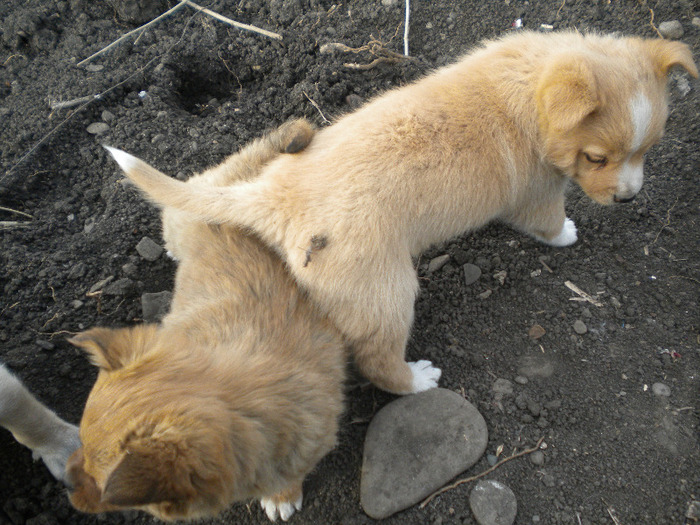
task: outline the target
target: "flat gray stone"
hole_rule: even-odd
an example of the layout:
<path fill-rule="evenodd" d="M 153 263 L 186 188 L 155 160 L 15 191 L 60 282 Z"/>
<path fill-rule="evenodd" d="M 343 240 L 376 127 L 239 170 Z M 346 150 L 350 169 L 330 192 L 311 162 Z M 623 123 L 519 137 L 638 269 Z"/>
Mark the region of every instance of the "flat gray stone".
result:
<path fill-rule="evenodd" d="M 482 480 L 475 487 L 470 494 L 469 499 L 470 506 L 476 520 L 479 525 L 512 525 L 515 519 L 517 512 L 517 502 L 514 494 L 511 489 L 501 482 L 494 480 Z"/>
<path fill-rule="evenodd" d="M 576 320 L 573 325 L 573 328 L 576 333 L 580 335 L 587 333 L 588 329 L 584 322 L 580 320 Z"/>
<path fill-rule="evenodd" d="M 172 299 L 172 293 L 169 291 L 161 291 L 163 292 L 151 293 L 144 293 L 141 297 L 142 313 L 144 321 L 149 322 L 157 322 L 168 313 Z"/>
<path fill-rule="evenodd" d="M 148 237 L 143 237 L 139 242 L 136 247 L 137 252 L 145 259 L 148 261 L 154 261 L 160 257 L 164 250 L 164 248 Z"/>
<path fill-rule="evenodd" d="M 469 286 L 478 280 L 481 275 L 481 269 L 477 266 L 471 263 L 463 264 L 463 268 L 465 283 L 465 285 Z"/>
<path fill-rule="evenodd" d="M 483 454 L 486 448 L 488 433 L 485 421 L 477 409 L 460 395 L 449 390 L 437 388 L 417 394 L 405 396 L 388 404 L 375 415 L 368 428 L 364 448 L 360 490 L 361 504 L 365 512 L 374 519 L 382 519 L 419 502 L 459 474 L 473 465 Z"/>

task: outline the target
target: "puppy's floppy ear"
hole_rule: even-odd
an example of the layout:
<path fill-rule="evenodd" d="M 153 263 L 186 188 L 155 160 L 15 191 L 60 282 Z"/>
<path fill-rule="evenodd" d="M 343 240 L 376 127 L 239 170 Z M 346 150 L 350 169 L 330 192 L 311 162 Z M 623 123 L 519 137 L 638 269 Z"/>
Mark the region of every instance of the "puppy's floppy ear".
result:
<path fill-rule="evenodd" d="M 592 68 L 584 56 L 567 55 L 562 56 L 548 64 L 539 81 L 536 92 L 536 98 L 541 125 L 546 129 L 551 129 L 558 132 L 565 132 L 571 130 L 598 107 L 600 102 L 598 96 L 596 81 Z"/>
<path fill-rule="evenodd" d="M 175 444 L 154 439 L 145 438 L 129 444 L 123 458 L 106 480 L 101 500 L 102 503 L 124 507 L 129 507 L 166 502 L 177 503 L 195 496 L 195 491 L 191 484 L 187 473 L 181 472 L 182 466 L 178 463 L 184 460 L 179 455 Z"/>
<path fill-rule="evenodd" d="M 644 40 L 644 45 L 654 65 L 658 77 L 665 78 L 672 67 L 677 66 L 682 66 L 693 78 L 698 78 L 698 70 L 693 60 L 692 52 L 688 46 L 682 42 L 659 39 Z"/>
<path fill-rule="evenodd" d="M 68 339 L 70 343 L 86 352 L 93 364 L 107 371 L 112 371 L 121 368 L 145 353 L 152 344 L 157 328 L 156 324 L 146 324 L 133 327 L 116 329 L 103 328 L 99 327 L 88 330 Z"/>

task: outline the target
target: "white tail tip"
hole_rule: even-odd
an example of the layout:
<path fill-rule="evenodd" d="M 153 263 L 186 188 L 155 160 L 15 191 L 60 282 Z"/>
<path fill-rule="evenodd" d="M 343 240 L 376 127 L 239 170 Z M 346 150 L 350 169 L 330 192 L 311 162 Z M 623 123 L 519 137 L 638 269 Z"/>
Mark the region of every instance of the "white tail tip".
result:
<path fill-rule="evenodd" d="M 128 172 L 132 169 L 139 163 L 139 159 L 130 154 L 116 148 L 111 147 L 107 146 L 103 146 L 112 156 L 119 165 L 124 172 Z"/>

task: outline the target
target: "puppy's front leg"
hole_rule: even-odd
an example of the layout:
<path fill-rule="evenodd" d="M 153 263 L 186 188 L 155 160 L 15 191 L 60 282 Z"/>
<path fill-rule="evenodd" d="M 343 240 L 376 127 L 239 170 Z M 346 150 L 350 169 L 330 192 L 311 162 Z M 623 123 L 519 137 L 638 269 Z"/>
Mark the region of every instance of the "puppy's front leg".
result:
<path fill-rule="evenodd" d="M 261 498 L 261 505 L 269 519 L 274 522 L 279 517 L 285 522 L 297 511 L 301 510 L 303 497 L 302 488 L 302 482 L 294 484 L 283 491 L 270 497 Z"/>
<path fill-rule="evenodd" d="M 514 214 L 506 219 L 512 226 L 532 236 L 541 242 L 557 247 L 562 247 L 574 244 L 577 240 L 577 229 L 574 222 L 565 215 L 564 202 L 564 196 L 561 195 L 549 202 L 534 202 L 528 206 L 524 206 Z"/>
<path fill-rule="evenodd" d="M 32 450 L 34 459 L 41 458 L 54 477 L 60 480 L 65 480 L 65 466 L 69 457 L 80 445 L 79 433 L 77 427 L 64 421 L 35 398 L 19 380 L 0 363 L 0 425 L 8 429 L 14 436 L 17 441 Z"/>

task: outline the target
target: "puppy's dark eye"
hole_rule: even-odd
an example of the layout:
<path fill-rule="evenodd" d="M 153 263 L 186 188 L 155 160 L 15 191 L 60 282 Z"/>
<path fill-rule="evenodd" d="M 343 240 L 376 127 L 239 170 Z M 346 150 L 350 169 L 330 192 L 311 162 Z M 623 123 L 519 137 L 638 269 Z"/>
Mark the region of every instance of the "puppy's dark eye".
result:
<path fill-rule="evenodd" d="M 593 164 L 595 164 L 599 166 L 597 167 L 602 167 L 606 165 L 607 163 L 607 158 L 604 156 L 595 155 L 589 154 L 584 152 L 584 155 L 587 161 Z"/>

